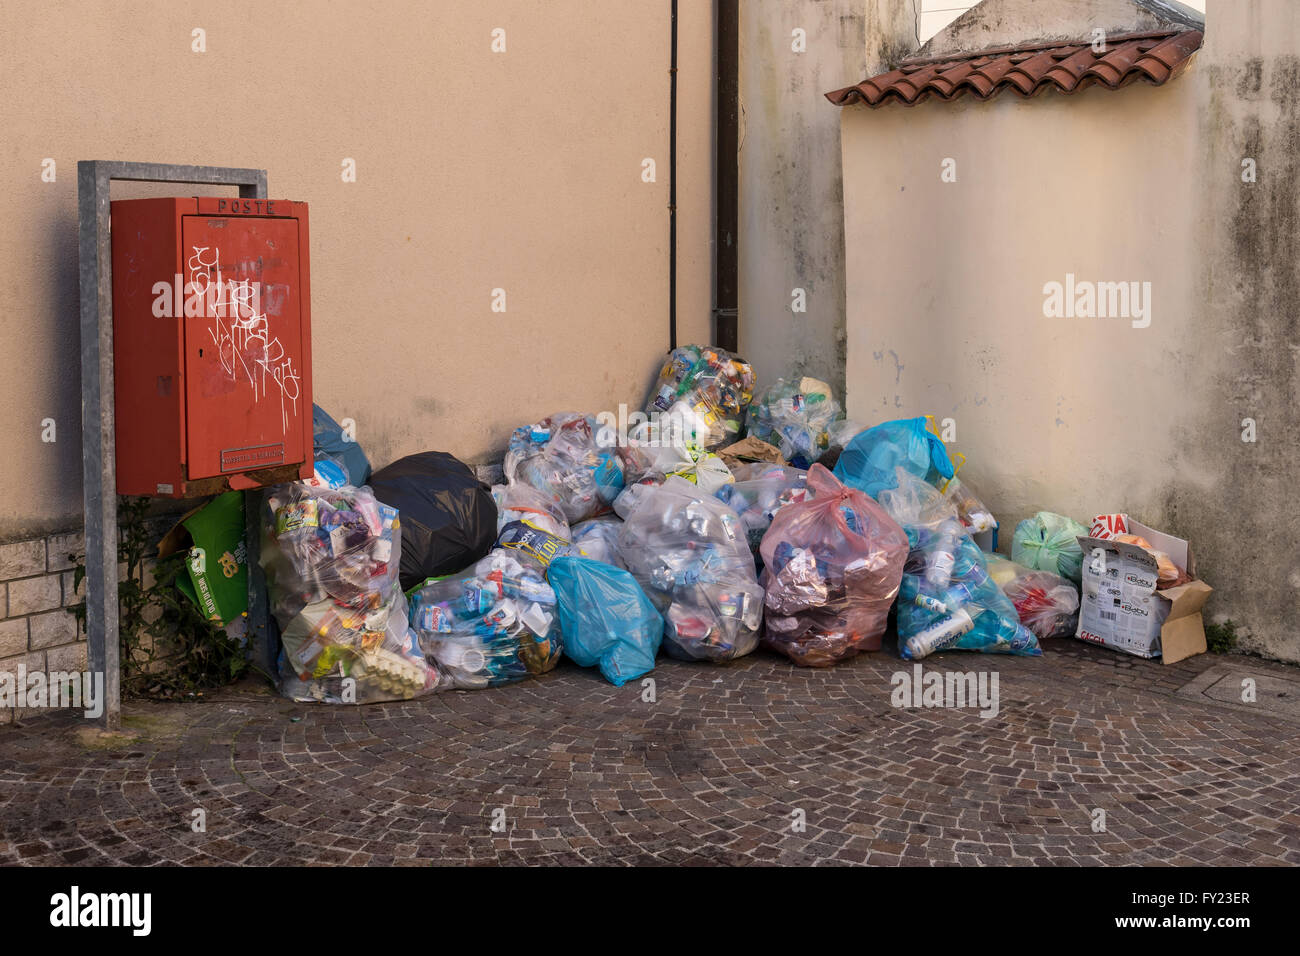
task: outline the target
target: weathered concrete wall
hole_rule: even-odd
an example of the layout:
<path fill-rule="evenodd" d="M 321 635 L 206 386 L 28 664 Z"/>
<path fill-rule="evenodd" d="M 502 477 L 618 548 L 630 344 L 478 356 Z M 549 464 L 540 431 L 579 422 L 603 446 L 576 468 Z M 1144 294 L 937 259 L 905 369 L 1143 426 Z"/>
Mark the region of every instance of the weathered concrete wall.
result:
<path fill-rule="evenodd" d="M 81 519 L 76 161 L 91 158 L 266 167 L 272 195 L 311 203 L 315 398 L 337 418 L 354 418 L 361 443 L 377 465 L 422 449 L 444 449 L 474 463 L 499 456 L 513 427 L 564 408 L 593 411 L 641 402 L 668 343 L 669 5 L 627 0 L 484 0 L 474 3 L 297 4 L 63 2 L 6 6 L 0 49 L 5 98 L 3 154 L 8 174 L 0 203 L 0 283 L 8 374 L 0 382 L 0 410 L 8 444 L 0 469 L 0 541 L 74 527 Z M 683 0 L 679 28 L 678 323 L 682 342 L 709 337 L 712 288 L 714 15 L 711 0 Z M 175 192 L 121 184 L 114 198 Z M 349 156 L 357 163 L 357 182 L 342 182 L 341 162 Z M 489 309 L 495 287 L 507 290 L 507 312 Z M 193 29 L 205 29 L 207 52 L 191 52 Z M 45 418 L 56 419 L 57 442 L 40 440 Z M 506 29 L 506 53 L 493 53 L 491 32 Z M 642 159 L 656 161 L 656 182 L 642 182 Z M 42 182 L 42 160 L 55 159 L 55 182 Z"/>
<path fill-rule="evenodd" d="M 866 70 L 883 69 L 917 48 L 915 11 L 911 0 L 748 0 L 740 5 L 740 100 L 741 104 L 739 262 L 740 351 L 754 366 L 761 388 L 781 376 L 804 373 L 826 380 L 842 397 L 844 381 L 844 271 L 842 189 L 839 164 L 839 122 L 834 110 L 827 110 L 824 92 L 856 82 Z M 803 31 L 804 52 L 796 52 L 796 30 Z M 796 311 L 795 290 L 802 290 L 802 311 Z"/>
<path fill-rule="evenodd" d="M 1047 92 L 1027 102 L 1009 94 L 990 102 L 927 103 L 913 109 L 848 107 L 843 116 L 849 321 L 847 378 L 850 415 L 870 422 L 925 413 L 954 418 L 969 477 L 1002 521 L 1004 550 L 1016 522 L 1042 508 L 1087 519 L 1117 509 L 1193 542 L 1202 576 L 1216 588 L 1206 614 L 1247 628 L 1246 648 L 1300 662 L 1300 515 L 1286 486 L 1300 439 L 1295 412 L 1300 376 L 1296 303 L 1300 298 L 1300 8 L 1286 0 L 1210 1 L 1206 45 L 1183 76 L 1162 88 L 1092 89 L 1070 98 Z M 1136 329 L 1129 319 L 1044 317 L 1044 284 L 1064 281 L 1068 272 L 1082 280 L 1151 282 L 1151 325 Z M 957 182 L 940 181 L 943 159 L 956 159 Z M 1258 182 L 1241 181 L 1245 158 L 1257 162 Z M 1255 419 L 1258 441 L 1242 442 L 1245 418 Z"/>
<path fill-rule="evenodd" d="M 1198 109 L 1190 156 L 1198 194 L 1194 249 L 1187 271 L 1194 298 L 1195 360 L 1184 371 L 1189 408 L 1178 429 L 1179 464 L 1160 504 L 1169 521 L 1193 530 L 1218 593 L 1211 607 L 1216 618 L 1230 617 L 1251 627 L 1250 648 L 1291 661 L 1300 661 L 1300 512 L 1291 485 L 1300 445 L 1300 139 L 1300 5 L 1288 0 L 1209 0 L 1207 41 L 1197 81 Z M 1254 444 L 1241 441 L 1244 418 L 1254 419 L 1259 433 Z M 1258 182 L 1243 183 L 1243 160 L 1255 160 Z"/>
<path fill-rule="evenodd" d="M 967 10 L 978 5 L 981 0 L 920 0 L 919 13 L 919 39 L 923 44 Z M 1018 4 L 1021 14 L 1032 12 L 1037 16 L 1036 9 L 1041 5 L 1045 10 L 1048 5 L 1040 0 L 1022 0 Z M 1205 11 L 1205 0 L 1182 0 L 1181 5 L 1203 15 Z M 1068 4 L 1072 8 L 1065 11 L 1067 16 L 1074 16 L 1078 8 L 1084 7 L 1086 3 L 1079 0 L 1059 0 L 1063 4 Z M 1060 29 L 1059 23 L 1052 22 L 1051 29 Z M 1058 3 L 1058 15 L 1060 11 Z"/>
<path fill-rule="evenodd" d="M 1198 11 L 1176 0 L 992 0 L 974 4 L 925 46 L 920 54 L 937 56 L 982 49 L 999 48 L 1023 42 L 1028 38 L 1047 40 L 1089 38 L 1095 29 L 1108 33 L 1141 32 L 1193 25 L 1201 18 Z"/>

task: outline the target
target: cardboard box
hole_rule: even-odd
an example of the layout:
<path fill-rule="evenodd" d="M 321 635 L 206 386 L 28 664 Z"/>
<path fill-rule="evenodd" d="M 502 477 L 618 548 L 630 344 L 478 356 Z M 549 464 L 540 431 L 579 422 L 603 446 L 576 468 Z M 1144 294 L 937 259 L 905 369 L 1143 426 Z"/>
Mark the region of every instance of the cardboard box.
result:
<path fill-rule="evenodd" d="M 1153 556 L 1141 547 L 1112 540 L 1080 536 L 1078 540 L 1083 552 L 1082 594 L 1077 638 L 1147 658 L 1160 657 L 1166 665 L 1204 652 L 1207 647 L 1201 611 L 1213 588 L 1197 578 L 1194 557 L 1188 542 L 1130 520 L 1130 533 L 1142 537 L 1157 550 L 1165 552 L 1176 565 L 1193 579 L 1189 583 L 1157 591 L 1157 562 Z"/>

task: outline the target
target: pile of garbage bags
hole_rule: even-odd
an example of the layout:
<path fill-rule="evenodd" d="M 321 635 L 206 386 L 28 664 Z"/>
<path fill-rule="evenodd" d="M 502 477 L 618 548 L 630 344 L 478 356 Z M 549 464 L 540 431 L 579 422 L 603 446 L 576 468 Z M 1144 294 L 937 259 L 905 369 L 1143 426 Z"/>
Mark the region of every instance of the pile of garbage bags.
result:
<path fill-rule="evenodd" d="M 296 699 L 338 703 L 358 703 L 418 697 L 438 687 L 441 675 L 426 659 L 408 622 L 406 601 L 398 583 L 402 528 L 396 509 L 377 501 L 369 487 L 330 489 L 295 482 L 269 490 L 265 497 L 264 539 L 261 554 L 271 608 L 281 632 L 280 676 L 282 692 Z"/>
<path fill-rule="evenodd" d="M 756 394 L 753 368 L 719 347 L 686 346 L 672 350 L 649 394 L 646 420 L 617 435 L 596 416 L 565 411 L 517 429 L 509 436 L 501 484 L 488 489 L 467 465 L 440 451 L 411 455 L 375 472 L 347 431 L 316 407 L 314 477 L 266 492 L 262 562 L 283 645 L 278 667 L 283 692 L 298 699 L 345 703 L 414 698 L 438 690 L 497 687 L 552 671 L 563 655 L 619 686 L 652 672 L 659 649 L 680 660 L 724 662 L 749 654 L 761 643 L 801 666 L 826 667 L 880 647 L 893 610 L 902 658 L 915 661 L 945 649 L 1037 656 L 1043 639 L 1073 635 L 1078 625 L 1083 525 L 1045 510 L 1016 526 L 1009 559 L 981 551 L 973 536 L 996 529 L 993 513 L 950 458 L 943 442 L 922 416 L 867 426 L 845 418 L 827 383 L 807 376 L 784 377 Z M 1097 516 L 1092 536 L 1131 540 L 1156 554 L 1162 587 L 1188 579 L 1173 561 L 1130 532 L 1126 514 Z"/>
<path fill-rule="evenodd" d="M 758 645 L 764 593 L 758 582 L 754 563 L 738 515 L 730 507 L 679 476 L 671 476 L 660 485 L 640 484 L 629 490 L 636 494 L 620 497 L 618 505 L 624 521 L 618 536 L 618 549 L 624 563 L 665 619 L 664 648 L 671 657 L 687 660 L 725 661 L 751 653 Z"/>
<path fill-rule="evenodd" d="M 899 586 L 909 546 L 907 535 L 877 503 L 861 492 L 844 486 L 823 466 L 814 464 L 807 477 L 809 499 L 783 507 L 775 516 L 760 545 L 765 566 L 761 582 L 765 592 L 764 644 L 804 666 L 827 666 L 866 650 L 878 650 Z"/>

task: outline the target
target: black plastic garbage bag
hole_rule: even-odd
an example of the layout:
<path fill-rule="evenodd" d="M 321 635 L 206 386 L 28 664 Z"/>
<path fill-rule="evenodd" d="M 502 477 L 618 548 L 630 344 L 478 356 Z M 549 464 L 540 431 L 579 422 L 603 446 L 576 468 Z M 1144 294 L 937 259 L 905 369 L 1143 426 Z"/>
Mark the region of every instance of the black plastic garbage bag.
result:
<path fill-rule="evenodd" d="M 373 473 L 369 483 L 377 499 L 397 509 L 400 515 L 402 552 L 400 568 L 400 583 L 404 591 L 419 585 L 429 577 L 457 573 L 487 555 L 496 540 L 497 509 L 488 487 L 479 482 L 470 468 L 448 453 L 431 451 L 408 456 Z"/>

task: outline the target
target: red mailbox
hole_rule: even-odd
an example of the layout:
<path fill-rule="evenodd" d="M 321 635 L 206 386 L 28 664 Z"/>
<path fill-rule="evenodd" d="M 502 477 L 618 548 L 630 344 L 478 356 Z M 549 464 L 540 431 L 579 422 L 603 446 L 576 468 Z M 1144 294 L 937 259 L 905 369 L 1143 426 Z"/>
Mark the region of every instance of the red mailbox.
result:
<path fill-rule="evenodd" d="M 185 498 L 311 476 L 313 467 L 308 238 L 307 204 L 276 200 L 195 197 L 112 201 L 111 218 L 117 491 L 121 494 Z"/>

